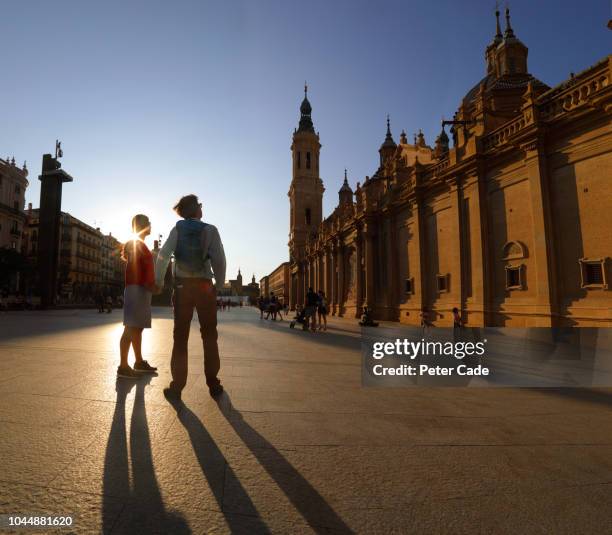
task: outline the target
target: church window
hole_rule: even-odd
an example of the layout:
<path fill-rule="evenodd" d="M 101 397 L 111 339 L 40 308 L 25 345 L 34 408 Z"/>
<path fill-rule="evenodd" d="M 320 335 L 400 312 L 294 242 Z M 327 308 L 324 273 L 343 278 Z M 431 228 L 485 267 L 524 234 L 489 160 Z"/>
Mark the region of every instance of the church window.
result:
<path fill-rule="evenodd" d="M 524 290 L 523 277 L 523 265 L 519 265 L 517 266 L 505 266 L 506 280 L 506 290 Z"/>
<path fill-rule="evenodd" d="M 596 288 L 608 289 L 606 277 L 605 265 L 606 259 L 591 259 L 583 258 L 579 260 L 581 271 L 581 288 L 589 289 Z"/>
<path fill-rule="evenodd" d="M 311 212 L 310 208 L 306 208 L 305 213 L 305 221 L 306 225 L 310 225 L 311 223 Z"/>
<path fill-rule="evenodd" d="M 309 169 L 311 168 L 311 156 L 310 152 L 307 152 L 306 155 L 306 168 Z"/>
<path fill-rule="evenodd" d="M 405 293 L 408 294 L 413 294 L 414 292 L 414 279 L 412 278 L 408 278 L 410 279 L 405 279 Z"/>
<path fill-rule="evenodd" d="M 437 288 L 438 293 L 444 293 L 449 291 L 449 274 L 447 274 L 441 275 L 439 274 L 436 276 Z"/>
<path fill-rule="evenodd" d="M 527 249 L 525 245 L 520 242 L 516 241 L 510 241 L 505 244 L 503 248 L 503 259 L 506 260 L 526 258 L 527 256 Z"/>
<path fill-rule="evenodd" d="M 299 170 L 301 167 L 301 154 L 298 150 L 297 155 L 297 166 Z"/>

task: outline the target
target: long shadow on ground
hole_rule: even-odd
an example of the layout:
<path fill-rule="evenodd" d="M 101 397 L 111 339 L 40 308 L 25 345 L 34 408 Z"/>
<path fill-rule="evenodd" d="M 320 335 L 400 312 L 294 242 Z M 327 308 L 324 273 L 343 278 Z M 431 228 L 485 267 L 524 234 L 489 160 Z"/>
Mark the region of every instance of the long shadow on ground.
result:
<path fill-rule="evenodd" d="M 258 461 L 314 531 L 320 533 L 324 531 L 331 530 L 336 533 L 348 534 L 353 532 L 321 495 L 277 449 L 243 419 L 242 414 L 232 407 L 229 395 L 225 392 L 217 401 L 220 411 L 237 434 Z"/>
<path fill-rule="evenodd" d="M 176 411 L 179 422 L 184 426 L 187 431 L 195 454 L 204 476 L 207 480 L 217 502 L 219 509 L 223 512 L 231 533 L 248 533 L 267 534 L 271 533 L 263 521 L 248 494 L 241 484 L 212 437 L 196 414 L 192 411 L 181 401 L 173 401 L 172 404 Z M 243 509 L 240 514 L 232 514 L 226 511 L 224 505 L 224 493 L 227 481 L 233 481 L 232 490 L 238 494 L 233 497 L 242 505 Z M 213 467 L 210 463 L 222 463 L 225 467 L 224 485 L 220 485 L 213 480 Z M 246 527 L 245 517 L 247 517 L 249 528 Z"/>
<path fill-rule="evenodd" d="M 117 397 L 114 414 L 105 454 L 103 481 L 102 521 L 104 534 L 117 533 L 133 534 L 138 533 L 169 533 L 181 535 L 191 533 L 189 526 L 180 513 L 166 510 L 155 474 L 144 397 L 144 391 L 152 376 L 149 375 L 138 380 L 117 379 L 116 387 Z M 129 465 L 126 433 L 125 404 L 127 396 L 135 385 L 136 390 L 131 420 L 130 437 L 129 441 L 133 484 L 130 489 Z M 116 497 L 127 500 L 120 515 L 116 518 Z"/>

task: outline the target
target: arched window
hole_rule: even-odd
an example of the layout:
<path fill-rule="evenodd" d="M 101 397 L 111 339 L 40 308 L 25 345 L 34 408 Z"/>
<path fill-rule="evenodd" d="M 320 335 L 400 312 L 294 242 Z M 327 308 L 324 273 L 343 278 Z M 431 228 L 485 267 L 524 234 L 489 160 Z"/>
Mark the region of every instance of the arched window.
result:
<path fill-rule="evenodd" d="M 311 212 L 310 208 L 306 208 L 305 213 L 305 221 L 306 225 L 310 225 L 311 223 Z"/>
<path fill-rule="evenodd" d="M 503 250 L 503 260 L 521 259 L 527 257 L 527 249 L 525 245 L 518 241 L 509 241 L 504 245 Z"/>
<path fill-rule="evenodd" d="M 311 168 L 311 157 L 310 152 L 307 152 L 306 155 L 306 168 L 309 169 Z"/>
<path fill-rule="evenodd" d="M 300 169 L 301 167 L 301 154 L 298 150 L 297 155 L 297 168 Z"/>

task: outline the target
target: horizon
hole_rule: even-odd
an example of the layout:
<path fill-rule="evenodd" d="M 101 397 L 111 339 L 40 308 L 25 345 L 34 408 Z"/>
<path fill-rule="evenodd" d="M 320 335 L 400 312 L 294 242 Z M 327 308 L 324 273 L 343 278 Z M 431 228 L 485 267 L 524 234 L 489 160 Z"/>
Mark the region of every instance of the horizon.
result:
<path fill-rule="evenodd" d="M 404 128 L 409 138 L 421 128 L 430 146 L 440 130 L 440 115 L 451 119 L 463 96 L 485 75 L 484 49 L 494 35 L 494 2 L 416 6 L 398 2 L 377 6 L 364 2 L 314 3 L 306 8 L 271 1 L 260 9 L 242 1 L 240 9 L 188 1 L 172 7 L 162 2 L 108 3 L 102 7 L 63 0 L 72 10 L 60 10 L 57 4 L 10 4 L 8 17 L 23 24 L 11 24 L 1 39 L 7 54 L 5 67 L 12 81 L 0 90 L 7 106 L 0 141 L 1 156 L 14 156 L 19 166 L 27 159 L 29 172 L 26 202 L 38 209 L 40 160 L 58 138 L 65 152 L 61 167 L 75 179 L 64 186 L 62 210 L 124 242 L 130 235 L 129 223 L 134 213 L 147 213 L 153 222 L 149 245 L 162 233 L 164 240 L 176 218 L 170 209 L 179 196 L 195 192 L 204 203 L 204 219 L 219 228 L 228 260 L 227 280 L 235 277 L 240 266 L 245 282 L 255 273 L 257 282 L 288 258 L 289 205 L 287 195 L 291 178 L 291 136 L 298 121 L 305 79 L 308 83 L 314 123 L 321 136 L 321 177 L 325 185 L 324 218 L 334 209 L 346 167 L 351 187 L 375 171 L 389 112 L 395 141 Z M 529 2 L 515 0 L 511 6 L 512 27 L 529 49 L 529 73 L 553 87 L 609 55 L 608 2 L 598 2 L 599 8 L 574 17 L 575 3 L 546 1 L 534 7 Z M 53 48 L 44 32 L 54 28 Z M 452 40 L 460 29 L 463 39 Z M 10 53 L 17 42 L 20 53 Z M 311 29 L 314 20 L 321 31 Z"/>

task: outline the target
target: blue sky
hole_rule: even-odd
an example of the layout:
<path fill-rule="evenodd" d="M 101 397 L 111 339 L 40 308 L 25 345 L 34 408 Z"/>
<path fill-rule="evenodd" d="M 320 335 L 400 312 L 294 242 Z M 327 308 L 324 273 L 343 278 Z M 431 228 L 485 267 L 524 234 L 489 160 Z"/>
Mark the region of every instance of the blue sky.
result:
<path fill-rule="evenodd" d="M 64 142 L 63 166 L 76 180 L 64 187 L 63 210 L 120 237 L 128 237 L 130 216 L 143 211 L 153 220 L 153 233 L 166 235 L 176 219 L 170 207 L 181 194 L 197 193 L 204 203 L 205 219 L 219 226 L 228 258 L 228 277 L 234 277 L 239 265 L 245 277 L 260 277 L 287 259 L 288 191 L 291 175 L 290 137 L 298 121 L 304 80 L 308 81 L 315 126 L 322 138 L 321 173 L 325 186 L 324 214 L 333 210 L 346 166 L 352 186 L 375 171 L 388 112 L 395 139 L 404 127 L 409 137 L 421 127 L 429 144 L 438 135 L 441 116 L 451 117 L 463 96 L 484 74 L 484 49 L 494 35 L 494 2 L 481 0 L 413 1 L 218 1 L 160 1 L 5 0 L 0 3 L 4 23 L 0 38 L 2 57 L 0 156 L 13 155 L 20 164 L 26 159 L 31 173 L 26 199 L 38 207 L 41 154 L 53 151 L 56 137 Z M 529 47 L 529 71 L 552 86 L 610 54 L 610 1 L 513 0 L 510 5 L 514 32 Z"/>

